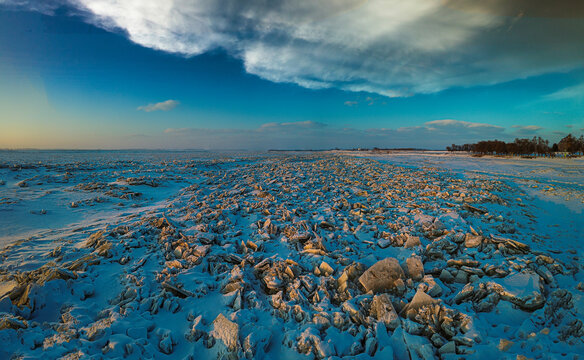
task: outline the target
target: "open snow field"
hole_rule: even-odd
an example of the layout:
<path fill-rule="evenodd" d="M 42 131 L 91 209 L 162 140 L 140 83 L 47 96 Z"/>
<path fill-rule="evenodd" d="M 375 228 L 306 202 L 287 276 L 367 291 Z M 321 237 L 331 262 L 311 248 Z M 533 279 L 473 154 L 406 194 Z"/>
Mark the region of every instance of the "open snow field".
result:
<path fill-rule="evenodd" d="M 325 358 L 378 359 L 578 359 L 584 354 L 584 277 L 582 260 L 584 237 L 584 160 L 475 158 L 438 152 L 377 154 L 358 152 L 250 154 L 190 152 L 88 151 L 0 151 L 0 359 L 20 358 L 301 359 Z"/>

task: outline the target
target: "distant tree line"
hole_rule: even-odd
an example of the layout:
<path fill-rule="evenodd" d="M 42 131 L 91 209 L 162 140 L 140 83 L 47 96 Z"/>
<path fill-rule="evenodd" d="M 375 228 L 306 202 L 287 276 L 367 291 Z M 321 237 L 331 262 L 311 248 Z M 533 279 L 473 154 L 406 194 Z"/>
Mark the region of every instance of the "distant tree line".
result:
<path fill-rule="evenodd" d="M 584 136 L 582 135 L 578 138 L 570 134 L 551 146 L 548 141 L 540 137 L 534 137 L 531 139 L 521 139 L 517 138 L 512 142 L 507 143 L 497 140 L 481 141 L 477 143 L 460 145 L 453 144 L 445 149 L 449 151 L 464 151 L 482 155 L 537 155 L 550 156 L 559 152 L 573 154 L 584 154 Z"/>

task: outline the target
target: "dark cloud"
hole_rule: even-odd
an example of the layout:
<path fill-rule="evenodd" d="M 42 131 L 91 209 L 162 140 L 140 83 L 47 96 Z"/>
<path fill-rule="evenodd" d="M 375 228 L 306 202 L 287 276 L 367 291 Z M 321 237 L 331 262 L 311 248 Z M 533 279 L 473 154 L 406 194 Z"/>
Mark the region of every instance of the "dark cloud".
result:
<path fill-rule="evenodd" d="M 580 18 L 584 17 L 584 2 L 576 0 L 556 0 L 552 1 L 546 0 L 483 0 L 479 1 L 473 0 L 444 0 L 444 5 L 451 8 L 467 12 L 475 12 L 500 16 L 514 16 L 537 17 L 562 18 Z"/>
<path fill-rule="evenodd" d="M 584 57 L 582 2 L 530 0 L 445 0 L 369 0 L 294 0 L 276 1 L 254 0 L 177 0 L 171 1 L 67 0 L 68 5 L 83 15 L 86 21 L 108 30 L 124 32 L 131 41 L 153 49 L 190 56 L 221 48 L 242 61 L 246 71 L 271 81 L 293 83 L 309 88 L 334 87 L 350 91 L 367 91 L 392 97 L 435 92 L 450 88 L 493 84 L 553 72 L 581 68 Z M 46 1 L 0 0 L 1 3 L 44 11 L 64 2 L 55 0 L 44 6 Z"/>

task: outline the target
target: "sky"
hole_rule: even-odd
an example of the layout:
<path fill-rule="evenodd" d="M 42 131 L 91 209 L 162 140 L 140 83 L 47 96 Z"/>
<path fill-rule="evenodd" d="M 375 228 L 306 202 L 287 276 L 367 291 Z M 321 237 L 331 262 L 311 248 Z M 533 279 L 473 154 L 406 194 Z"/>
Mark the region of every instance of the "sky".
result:
<path fill-rule="evenodd" d="M 444 149 L 445 145 L 491 139 L 510 141 L 517 137 L 541 136 L 553 142 L 570 133 L 580 136 L 584 131 L 584 3 L 576 1 L 513 0 L 369 0 L 247 0 L 0 0 L 0 148 L 95 149 L 312 149 L 368 147 Z"/>

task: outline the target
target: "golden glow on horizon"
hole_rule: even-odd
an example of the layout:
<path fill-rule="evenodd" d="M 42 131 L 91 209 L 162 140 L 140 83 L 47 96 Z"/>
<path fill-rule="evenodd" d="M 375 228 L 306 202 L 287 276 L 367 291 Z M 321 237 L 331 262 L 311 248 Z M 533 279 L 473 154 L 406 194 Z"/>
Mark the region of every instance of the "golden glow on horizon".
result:
<path fill-rule="evenodd" d="M 33 72 L 25 74 L 14 67 L 6 64 L 0 64 L 0 107 L 1 111 L 0 120 L 0 149 L 21 149 L 25 148 L 54 149 L 70 148 L 74 149 L 87 148 L 115 148 L 114 142 L 120 143 L 122 136 L 111 136 L 111 129 L 105 129 L 99 120 L 93 118 L 91 114 L 84 116 L 81 122 L 79 117 L 57 109 L 52 105 L 41 75 Z"/>

